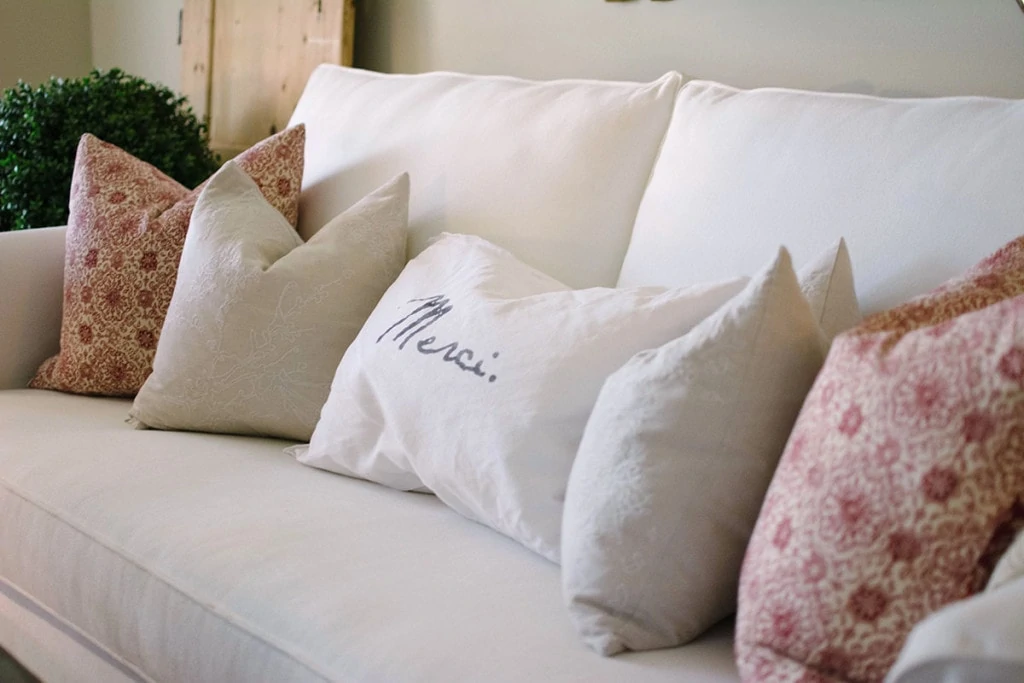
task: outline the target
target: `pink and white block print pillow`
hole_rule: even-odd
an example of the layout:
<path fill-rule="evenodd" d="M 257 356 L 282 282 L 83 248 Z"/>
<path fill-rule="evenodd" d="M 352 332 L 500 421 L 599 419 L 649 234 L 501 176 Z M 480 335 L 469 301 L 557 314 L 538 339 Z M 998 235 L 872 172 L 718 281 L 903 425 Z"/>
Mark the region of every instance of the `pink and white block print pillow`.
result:
<path fill-rule="evenodd" d="M 981 590 L 1020 524 L 1024 491 L 1024 248 L 1018 239 L 957 280 L 906 305 L 871 318 L 847 334 L 840 335 L 803 408 L 764 503 L 745 561 L 741 579 L 736 648 L 744 681 L 881 681 L 892 666 L 912 627 L 937 609 Z"/>
<path fill-rule="evenodd" d="M 86 134 L 78 145 L 71 192 L 69 224 L 66 235 L 64 305 L 59 353 L 43 363 L 29 386 L 36 388 L 106 396 L 134 396 L 150 374 L 157 343 L 175 284 L 179 262 L 192 211 L 202 187 L 190 191 L 155 168 L 115 146 Z M 256 182 L 265 198 L 294 226 L 298 218 L 298 198 L 302 179 L 305 132 L 299 125 L 262 141 L 235 159 L 238 166 Z"/>

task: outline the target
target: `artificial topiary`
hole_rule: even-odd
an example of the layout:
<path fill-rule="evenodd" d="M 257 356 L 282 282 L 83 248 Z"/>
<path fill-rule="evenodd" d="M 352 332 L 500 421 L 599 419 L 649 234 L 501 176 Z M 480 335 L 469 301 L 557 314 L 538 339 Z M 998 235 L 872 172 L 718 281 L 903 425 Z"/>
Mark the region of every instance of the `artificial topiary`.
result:
<path fill-rule="evenodd" d="M 5 92 L 0 100 L 0 231 L 66 224 L 76 148 L 81 136 L 87 132 L 117 146 L 158 168 L 188 188 L 193 188 L 215 171 L 219 164 L 210 149 L 207 127 L 195 117 L 185 98 L 176 96 L 172 91 L 115 69 L 106 72 L 94 71 L 80 79 L 53 79 L 37 88 L 21 83 Z"/>

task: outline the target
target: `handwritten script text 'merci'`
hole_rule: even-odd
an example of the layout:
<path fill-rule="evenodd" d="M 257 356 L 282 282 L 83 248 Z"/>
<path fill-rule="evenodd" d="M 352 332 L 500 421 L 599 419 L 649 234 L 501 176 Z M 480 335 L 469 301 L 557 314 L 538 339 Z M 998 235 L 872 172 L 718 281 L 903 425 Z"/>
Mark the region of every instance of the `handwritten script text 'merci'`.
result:
<path fill-rule="evenodd" d="M 394 323 L 378 337 L 377 344 L 386 341 L 397 343 L 399 350 L 403 350 L 410 342 L 414 342 L 414 349 L 425 356 L 440 355 L 443 361 L 452 364 L 463 371 L 469 372 L 492 383 L 497 380 L 497 376 L 489 373 L 482 368 L 483 360 L 476 360 L 477 352 L 472 349 L 460 345 L 458 341 L 440 343 L 435 336 L 422 337 L 423 333 L 455 309 L 446 295 L 437 295 L 430 297 L 410 300 L 408 303 L 416 306 L 413 310 Z M 491 356 L 495 360 L 501 355 L 495 351 Z"/>

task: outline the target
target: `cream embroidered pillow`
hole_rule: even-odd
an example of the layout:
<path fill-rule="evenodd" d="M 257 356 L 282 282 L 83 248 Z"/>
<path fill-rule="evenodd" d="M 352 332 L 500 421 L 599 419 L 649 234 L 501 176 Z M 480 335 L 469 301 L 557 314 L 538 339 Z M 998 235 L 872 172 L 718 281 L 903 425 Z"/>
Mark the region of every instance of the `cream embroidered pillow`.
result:
<path fill-rule="evenodd" d="M 209 183 L 197 201 L 185 243 L 176 284 L 150 376 L 136 398 L 130 414 L 142 427 L 270 436 L 306 442 L 312 434 L 339 360 L 382 295 L 404 266 L 408 199 L 408 177 L 403 175 L 373 193 L 322 228 L 305 244 L 285 218 L 264 199 L 255 183 L 230 161 Z"/>
<path fill-rule="evenodd" d="M 802 293 L 787 251 L 781 249 L 775 261 L 752 279 L 746 288 L 690 332 L 661 346 L 637 354 L 606 381 L 589 420 L 569 478 L 563 522 L 562 571 L 564 594 L 572 621 L 587 645 L 608 656 L 626 650 L 645 650 L 683 645 L 734 611 L 743 554 L 771 477 L 804 399 L 824 359 L 825 340 L 815 312 Z"/>

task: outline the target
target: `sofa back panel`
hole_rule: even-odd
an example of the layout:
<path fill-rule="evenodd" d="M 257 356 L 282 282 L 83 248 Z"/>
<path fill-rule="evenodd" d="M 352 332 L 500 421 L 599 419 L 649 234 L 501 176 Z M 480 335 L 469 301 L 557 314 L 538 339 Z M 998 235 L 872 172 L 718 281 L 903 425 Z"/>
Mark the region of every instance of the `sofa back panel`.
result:
<path fill-rule="evenodd" d="M 867 313 L 893 305 L 936 286 L 1024 232 L 1024 193 L 1019 190 L 1024 170 L 1024 101 L 971 98 L 902 100 L 773 89 L 744 91 L 708 82 L 691 82 L 681 89 L 667 136 L 640 210 L 618 284 L 625 286 L 644 284 L 676 285 L 755 271 L 784 243 L 800 265 L 844 235 L 850 248 L 861 306 Z"/>
<path fill-rule="evenodd" d="M 26 387 L 42 362 L 59 351 L 62 309 L 65 242 L 65 227 L 0 233 L 0 390 Z"/>
<path fill-rule="evenodd" d="M 300 232 L 306 237 L 388 179 L 402 172 L 411 173 L 410 257 L 420 252 L 432 237 L 443 231 L 480 235 L 512 251 L 526 262 L 574 287 L 615 284 L 643 192 L 668 123 L 682 76 L 671 73 L 650 84 L 579 81 L 534 82 L 502 77 L 480 77 L 441 73 L 412 76 L 381 74 L 323 65 L 313 73 L 290 123 L 307 125 L 306 167 L 300 213 Z"/>

